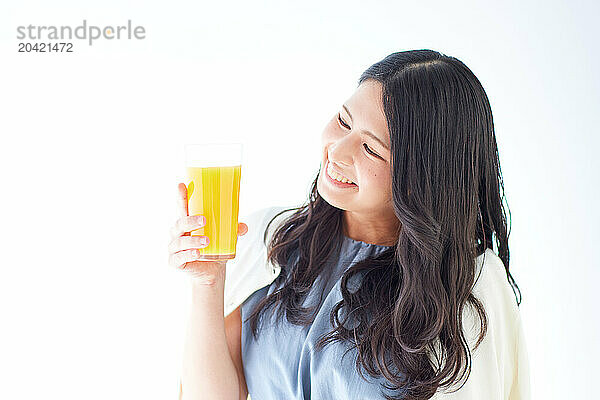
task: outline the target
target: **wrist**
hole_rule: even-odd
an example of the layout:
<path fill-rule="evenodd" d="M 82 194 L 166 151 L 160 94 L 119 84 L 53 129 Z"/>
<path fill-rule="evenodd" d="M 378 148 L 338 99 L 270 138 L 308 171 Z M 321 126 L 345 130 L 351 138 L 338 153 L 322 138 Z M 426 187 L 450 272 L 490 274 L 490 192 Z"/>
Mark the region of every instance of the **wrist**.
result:
<path fill-rule="evenodd" d="M 190 283 L 193 290 L 215 290 L 223 288 L 224 286 L 226 274 L 225 264 L 222 265 L 212 269 L 211 267 L 212 271 L 199 274 L 190 278 Z"/>

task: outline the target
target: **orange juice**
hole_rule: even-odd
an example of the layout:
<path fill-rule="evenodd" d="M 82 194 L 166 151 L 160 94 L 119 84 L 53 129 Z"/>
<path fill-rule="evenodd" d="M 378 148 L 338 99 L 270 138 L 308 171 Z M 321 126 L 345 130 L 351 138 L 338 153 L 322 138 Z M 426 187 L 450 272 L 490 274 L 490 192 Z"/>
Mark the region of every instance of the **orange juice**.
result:
<path fill-rule="evenodd" d="M 202 228 L 190 232 L 191 236 L 207 236 L 209 240 L 209 246 L 199 249 L 201 258 L 209 260 L 224 259 L 231 259 L 235 257 L 237 240 L 237 234 L 239 207 L 239 197 L 241 170 L 241 165 L 233 166 L 193 167 L 187 167 L 188 179 L 188 209 L 189 215 L 204 215 L 206 219 L 206 225 Z"/>

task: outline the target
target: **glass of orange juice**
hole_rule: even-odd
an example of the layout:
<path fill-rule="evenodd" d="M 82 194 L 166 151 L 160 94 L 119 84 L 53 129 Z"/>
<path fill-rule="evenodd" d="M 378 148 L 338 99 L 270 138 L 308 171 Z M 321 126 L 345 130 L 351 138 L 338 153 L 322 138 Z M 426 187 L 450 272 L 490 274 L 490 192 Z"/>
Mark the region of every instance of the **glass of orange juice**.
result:
<path fill-rule="evenodd" d="M 212 144 L 185 144 L 185 153 L 187 176 L 188 204 L 188 215 L 203 215 L 206 219 L 206 225 L 189 233 L 193 236 L 207 236 L 209 240 L 209 246 L 199 249 L 200 255 L 199 259 L 211 260 L 234 259 L 236 251 L 238 219 L 239 211 L 239 197 L 242 154 L 242 143 L 214 143 Z"/>

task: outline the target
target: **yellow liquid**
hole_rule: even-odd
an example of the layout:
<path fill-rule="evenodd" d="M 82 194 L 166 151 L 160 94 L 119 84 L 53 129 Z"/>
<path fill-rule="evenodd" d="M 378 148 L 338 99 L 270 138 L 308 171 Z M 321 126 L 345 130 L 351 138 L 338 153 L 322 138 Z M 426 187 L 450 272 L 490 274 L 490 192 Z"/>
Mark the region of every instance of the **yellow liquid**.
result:
<path fill-rule="evenodd" d="M 209 246 L 199 249 L 201 258 L 209 260 L 222 259 L 231 259 L 235 257 L 237 240 L 237 233 L 239 209 L 239 195 L 241 171 L 241 165 L 236 166 L 202 167 L 187 167 L 188 179 L 188 215 L 203 215 L 206 219 L 206 225 L 202 228 L 189 232 L 193 236 L 209 236 Z"/>

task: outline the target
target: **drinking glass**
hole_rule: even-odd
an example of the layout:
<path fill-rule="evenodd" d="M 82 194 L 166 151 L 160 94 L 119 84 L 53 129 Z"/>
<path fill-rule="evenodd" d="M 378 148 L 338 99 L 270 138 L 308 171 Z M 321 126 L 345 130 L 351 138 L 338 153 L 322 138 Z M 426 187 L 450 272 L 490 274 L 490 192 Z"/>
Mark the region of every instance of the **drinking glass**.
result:
<path fill-rule="evenodd" d="M 185 161 L 187 173 L 188 207 L 189 215 L 203 215 L 206 219 L 206 225 L 189 233 L 193 236 L 206 236 L 210 239 L 208 246 L 199 249 L 201 260 L 218 260 L 235 258 L 236 249 L 239 208 L 239 197 L 242 155 L 242 143 L 208 143 L 206 144 L 185 144 Z"/>

